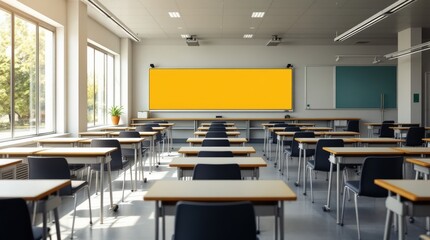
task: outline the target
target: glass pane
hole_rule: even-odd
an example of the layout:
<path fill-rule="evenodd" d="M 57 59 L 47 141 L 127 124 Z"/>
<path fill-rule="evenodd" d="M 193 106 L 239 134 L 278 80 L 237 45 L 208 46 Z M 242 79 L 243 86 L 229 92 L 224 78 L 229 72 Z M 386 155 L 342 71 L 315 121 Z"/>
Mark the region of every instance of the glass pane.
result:
<path fill-rule="evenodd" d="M 36 26 L 33 24 L 21 18 L 15 17 L 15 36 L 14 40 L 15 46 L 14 59 L 15 63 L 14 70 L 14 137 L 27 135 L 36 133 L 36 103 L 37 99 L 36 62 Z"/>
<path fill-rule="evenodd" d="M 96 50 L 95 53 L 95 112 L 96 110 L 95 119 L 95 124 L 97 125 L 101 125 L 105 123 L 106 110 L 105 92 L 106 94 L 105 87 L 105 54 L 101 52 Z"/>
<path fill-rule="evenodd" d="M 115 95 L 114 74 L 114 67 L 113 58 L 111 55 L 107 55 L 107 84 L 108 92 L 107 94 L 108 108 L 114 105 L 116 105 L 115 103 L 116 93 Z"/>
<path fill-rule="evenodd" d="M 10 87 L 11 73 L 11 57 L 12 53 L 11 38 L 11 14 L 5 12 L 0 9 L 0 140 L 8 139 L 12 137 L 11 132 L 10 115 L 11 111 L 10 107 L 11 103 L 10 93 L 11 89 Z"/>
<path fill-rule="evenodd" d="M 94 49 L 90 47 L 87 47 L 87 125 L 90 126 L 94 126 L 95 124 L 94 111 L 95 105 L 94 98 L 95 94 L 94 75 Z"/>
<path fill-rule="evenodd" d="M 54 112 L 55 106 L 54 91 L 54 80 L 55 76 L 54 71 L 54 34 L 50 31 L 43 28 L 39 28 L 39 99 L 39 133 L 54 132 L 55 120 Z"/>

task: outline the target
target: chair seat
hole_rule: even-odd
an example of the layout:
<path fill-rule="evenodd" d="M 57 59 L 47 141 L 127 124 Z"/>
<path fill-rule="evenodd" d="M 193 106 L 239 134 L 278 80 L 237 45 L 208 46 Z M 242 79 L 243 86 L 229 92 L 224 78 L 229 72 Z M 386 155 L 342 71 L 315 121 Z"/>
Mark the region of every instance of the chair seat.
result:
<path fill-rule="evenodd" d="M 346 186 L 352 190 L 353 192 L 358 193 L 359 193 L 359 189 L 360 181 L 358 180 L 353 180 L 351 181 L 346 181 L 345 186 Z"/>
<path fill-rule="evenodd" d="M 72 180 L 74 181 L 71 181 L 72 192 L 74 192 L 74 193 L 78 191 L 87 185 L 88 185 L 88 182 L 86 181 L 76 180 Z"/>

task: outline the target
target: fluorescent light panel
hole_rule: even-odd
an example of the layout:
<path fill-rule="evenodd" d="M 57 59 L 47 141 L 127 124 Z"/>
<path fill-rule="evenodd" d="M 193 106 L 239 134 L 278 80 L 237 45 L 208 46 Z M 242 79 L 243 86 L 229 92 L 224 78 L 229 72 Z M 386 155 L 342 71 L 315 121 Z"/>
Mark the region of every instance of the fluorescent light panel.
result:
<path fill-rule="evenodd" d="M 423 51 L 430 50 L 430 41 L 412 47 L 410 48 L 395 52 L 388 54 L 387 53 L 384 57 L 390 60 L 391 60 L 406 56 L 421 52 Z"/>
<path fill-rule="evenodd" d="M 130 29 L 123 23 L 112 13 L 104 6 L 99 2 L 96 0 L 87 0 L 90 5 L 92 6 L 101 13 L 107 17 L 123 30 L 127 35 L 135 41 L 138 42 L 140 42 L 140 40 L 136 33 L 135 33 Z"/>
<path fill-rule="evenodd" d="M 265 14 L 265 12 L 253 12 L 251 16 L 253 18 L 263 18 Z"/>
<path fill-rule="evenodd" d="M 343 41 L 349 38 L 367 28 L 373 25 L 389 16 L 389 15 L 398 11 L 416 1 L 417 0 L 399 0 L 391 5 L 360 23 L 352 28 L 343 33 L 335 38 L 334 37 L 334 41 Z"/>
<path fill-rule="evenodd" d="M 169 16 L 172 18 L 180 18 L 181 17 L 179 12 L 168 12 Z"/>
<path fill-rule="evenodd" d="M 253 34 L 245 34 L 244 33 L 243 38 L 248 39 L 253 38 Z"/>

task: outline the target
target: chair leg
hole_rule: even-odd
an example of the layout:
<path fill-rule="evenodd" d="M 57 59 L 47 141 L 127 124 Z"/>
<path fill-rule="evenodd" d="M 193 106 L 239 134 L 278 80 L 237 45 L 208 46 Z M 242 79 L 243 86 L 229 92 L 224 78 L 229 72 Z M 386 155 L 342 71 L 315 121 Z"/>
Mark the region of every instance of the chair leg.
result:
<path fill-rule="evenodd" d="M 307 194 L 306 183 L 307 174 L 309 170 L 307 164 L 304 164 L 304 172 L 303 181 L 304 179 L 303 184 L 303 195 L 306 195 Z M 299 160 L 300 162 L 300 159 Z M 309 173 L 310 175 L 310 172 Z"/>
<path fill-rule="evenodd" d="M 125 186 L 126 176 L 126 172 L 128 172 L 123 170 L 123 176 L 124 174 L 122 189 L 122 202 L 124 202 L 124 192 Z"/>
<path fill-rule="evenodd" d="M 309 166 L 309 176 L 310 184 L 311 198 L 311 202 L 314 203 L 313 188 L 313 182 L 312 173 L 314 172 Z"/>
<path fill-rule="evenodd" d="M 95 188 L 95 192 L 96 196 L 98 193 L 99 183 L 98 185 L 99 177 L 99 173 L 100 172 L 96 171 L 96 177 Z"/>
<path fill-rule="evenodd" d="M 71 237 L 69 238 L 73 239 L 74 230 L 75 220 L 76 213 L 77 199 L 77 195 L 76 193 L 73 195 L 74 199 L 74 210 L 72 224 L 71 233 Z"/>
<path fill-rule="evenodd" d="M 346 194 L 347 190 L 349 192 L 347 188 L 347 186 L 345 186 L 344 189 L 344 191 L 342 203 L 341 214 L 340 225 L 343 226 L 344 222 L 344 216 L 345 206 Z"/>
<path fill-rule="evenodd" d="M 89 186 L 86 187 L 88 199 L 89 205 L 90 222 L 90 224 L 91 226 L 93 222 L 92 221 L 92 214 L 91 203 L 91 199 L 90 190 Z"/>
<path fill-rule="evenodd" d="M 354 195 L 355 205 L 356 218 L 357 226 L 358 239 L 361 239 L 360 232 L 359 218 L 358 211 L 358 194 L 355 193 Z"/>

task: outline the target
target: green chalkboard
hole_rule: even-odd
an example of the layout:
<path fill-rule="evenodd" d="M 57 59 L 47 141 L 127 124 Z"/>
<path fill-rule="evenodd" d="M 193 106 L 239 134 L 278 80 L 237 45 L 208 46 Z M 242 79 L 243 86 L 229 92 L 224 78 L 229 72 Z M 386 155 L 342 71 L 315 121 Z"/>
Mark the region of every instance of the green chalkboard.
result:
<path fill-rule="evenodd" d="M 381 94 L 384 94 L 384 108 L 397 108 L 397 71 L 396 66 L 337 66 L 335 71 L 336 87 L 336 108 L 381 108 Z"/>

